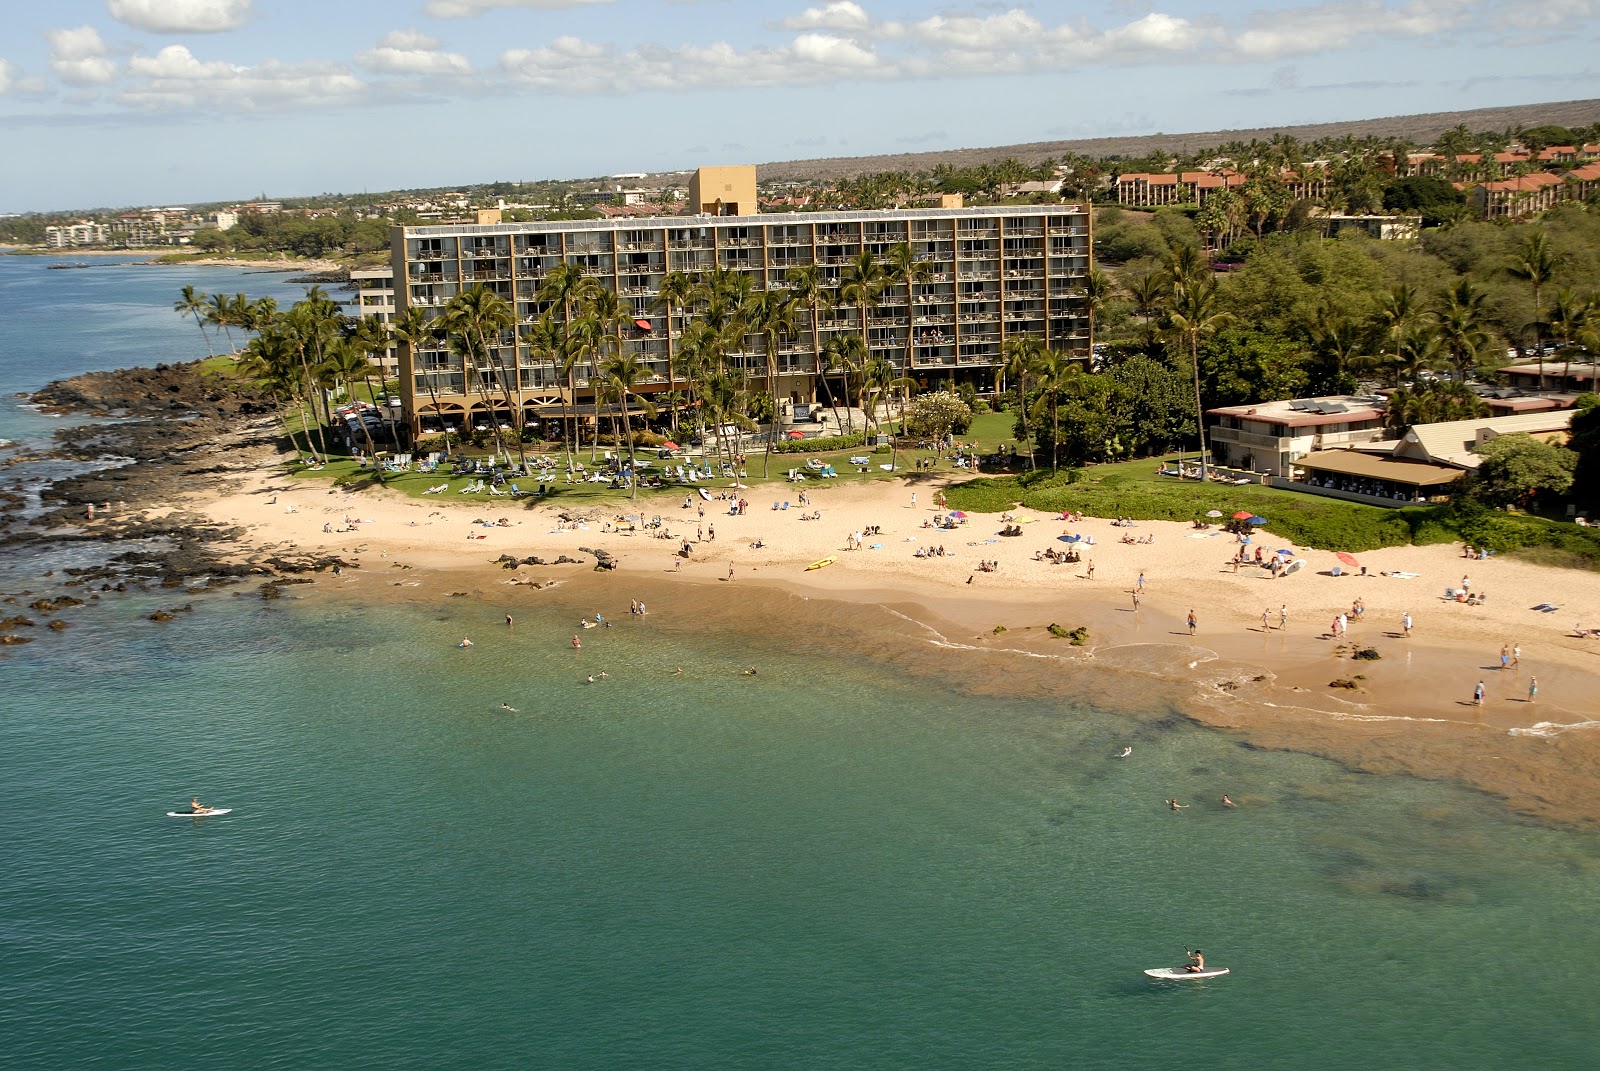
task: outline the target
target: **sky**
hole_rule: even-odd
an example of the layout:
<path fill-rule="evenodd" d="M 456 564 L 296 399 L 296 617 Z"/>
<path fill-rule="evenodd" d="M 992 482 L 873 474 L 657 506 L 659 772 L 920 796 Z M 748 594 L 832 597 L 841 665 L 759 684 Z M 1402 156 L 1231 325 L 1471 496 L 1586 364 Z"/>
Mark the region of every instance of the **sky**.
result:
<path fill-rule="evenodd" d="M 604 175 L 803 158 L 908 152 L 1097 136 L 1242 128 L 1600 97 L 1600 0 L 1104 0 L 1021 3 L 1010 0 L 454 0 L 5 0 L 0 6 L 0 212 L 172 204 Z"/>

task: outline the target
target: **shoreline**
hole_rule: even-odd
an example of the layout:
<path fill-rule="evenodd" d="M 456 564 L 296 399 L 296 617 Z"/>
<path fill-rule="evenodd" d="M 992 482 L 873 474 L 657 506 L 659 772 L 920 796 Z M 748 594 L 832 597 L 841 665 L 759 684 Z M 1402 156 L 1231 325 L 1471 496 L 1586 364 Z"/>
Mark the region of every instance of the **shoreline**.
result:
<path fill-rule="evenodd" d="M 1310 551 L 1306 570 L 1278 581 L 1253 567 L 1231 571 L 1232 539 L 1173 522 L 1141 522 L 1132 530 L 1154 544 L 1118 544 L 1122 530 L 1094 517 L 1072 525 L 1035 511 L 1018 510 L 1025 537 L 997 539 L 998 517 L 977 515 L 956 532 L 921 527 L 940 479 L 835 488 L 804 485 L 823 520 L 800 522 L 798 509 L 771 510 L 772 493 L 796 498 L 799 488 L 758 486 L 737 493 L 764 496 L 741 516 L 728 515 L 729 502 L 655 498 L 560 523 L 561 504 L 529 505 L 517 500 L 415 500 L 374 489 L 350 491 L 257 469 L 235 491 L 198 494 L 184 507 L 243 534 L 239 554 L 290 553 L 364 564 L 340 588 L 366 597 L 445 598 L 462 591 L 508 612 L 532 599 L 572 606 L 574 597 L 606 598 L 602 611 L 614 617 L 646 589 L 664 610 L 763 628 L 762 606 L 826 607 L 830 627 L 862 637 L 870 650 L 895 633 L 892 657 L 965 689 L 1048 693 L 1058 671 L 1069 673 L 1074 694 L 1106 687 L 1081 671 L 1092 666 L 1158 683 L 1184 716 L 1266 747 L 1312 752 L 1370 770 L 1455 779 L 1498 797 L 1521 813 L 1566 823 L 1600 825 L 1600 726 L 1589 714 L 1600 677 L 1600 641 L 1572 636 L 1573 621 L 1600 626 L 1600 576 L 1509 560 L 1469 561 L 1450 546 L 1387 548 L 1360 556 L 1371 572 L 1408 569 L 1417 579 L 1324 575 L 1335 561 L 1330 553 Z M 1088 580 L 1083 567 L 1032 561 L 1032 551 L 1056 546 L 1063 527 L 1095 538 L 1096 577 Z M 1378 650 L 1378 661 L 1352 661 L 1352 647 L 1330 637 L 1331 618 L 1360 596 L 1367 615 L 1350 626 L 1349 641 Z M 675 540 L 605 530 L 614 515 L 658 513 Z M 1464 572 L 1491 598 L 1481 607 L 1442 601 Z M 583 565 L 504 567 L 501 556 L 553 558 L 576 555 Z M 862 551 L 843 551 L 847 534 L 875 523 L 883 530 Z M 1080 648 L 1046 631 L 1049 624 L 1090 630 Z M 1500 644 L 1521 646 L 1520 667 L 1499 670 Z M 595 549 L 617 556 L 616 572 L 590 572 Z M 1546 593 L 1563 601 L 1554 615 L 1527 609 Z M 915 559 L 912 548 L 943 542 L 945 558 Z M 1417 626 L 1412 639 L 1400 636 L 1400 616 L 1409 610 Z M 1471 700 L 1480 678 L 1490 693 L 1483 707 Z M 690 560 L 674 564 L 683 537 L 693 546 Z M 984 557 L 1000 563 L 994 574 L 972 569 Z M 1536 703 L 1525 696 L 1530 673 L 1539 677 Z M 1146 583 L 1137 612 L 1131 604 L 1141 571 Z M 1184 620 L 1192 607 L 1200 620 L 1192 640 Z M 805 564 L 831 556 L 835 564 L 808 572 Z M 1283 605 L 1289 606 L 1288 628 L 1277 627 Z"/>

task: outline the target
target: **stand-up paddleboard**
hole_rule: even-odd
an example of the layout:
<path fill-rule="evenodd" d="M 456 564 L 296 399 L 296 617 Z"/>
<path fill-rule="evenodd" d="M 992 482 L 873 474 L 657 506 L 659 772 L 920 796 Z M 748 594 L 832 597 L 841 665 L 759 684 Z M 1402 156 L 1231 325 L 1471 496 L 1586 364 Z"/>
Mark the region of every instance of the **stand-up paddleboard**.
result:
<path fill-rule="evenodd" d="M 1182 967 L 1168 968 L 1147 969 L 1143 973 L 1153 978 L 1168 980 L 1196 980 L 1213 978 L 1230 974 L 1229 968 L 1211 968 L 1201 971 L 1190 971 Z"/>
<path fill-rule="evenodd" d="M 821 569 L 834 563 L 837 559 L 834 557 L 829 557 L 812 563 L 806 567 L 806 571 L 811 571 Z"/>
<path fill-rule="evenodd" d="M 1296 559 L 1289 562 L 1282 571 L 1281 575 L 1285 576 L 1290 575 L 1298 571 L 1304 567 L 1305 563 L 1304 559 Z"/>
<path fill-rule="evenodd" d="M 702 487 L 697 489 L 699 494 L 703 500 L 710 502 L 714 499 L 708 489 Z"/>
<path fill-rule="evenodd" d="M 206 808 L 198 811 L 181 811 L 167 812 L 167 817 L 180 818 L 193 818 L 225 815 L 231 812 L 232 808 Z"/>

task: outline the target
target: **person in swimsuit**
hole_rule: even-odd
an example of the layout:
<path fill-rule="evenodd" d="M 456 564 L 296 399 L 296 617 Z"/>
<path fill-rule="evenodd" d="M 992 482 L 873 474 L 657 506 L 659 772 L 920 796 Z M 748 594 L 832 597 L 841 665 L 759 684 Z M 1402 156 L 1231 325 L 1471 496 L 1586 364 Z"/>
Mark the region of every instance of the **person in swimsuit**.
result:
<path fill-rule="evenodd" d="M 1196 949 L 1188 954 L 1189 963 L 1186 967 L 1187 971 L 1193 973 L 1203 972 L 1205 969 L 1205 962 L 1202 950 Z"/>
<path fill-rule="evenodd" d="M 191 798 L 190 811 L 194 813 L 198 813 L 203 812 L 209 809 L 199 801 L 197 797 Z"/>

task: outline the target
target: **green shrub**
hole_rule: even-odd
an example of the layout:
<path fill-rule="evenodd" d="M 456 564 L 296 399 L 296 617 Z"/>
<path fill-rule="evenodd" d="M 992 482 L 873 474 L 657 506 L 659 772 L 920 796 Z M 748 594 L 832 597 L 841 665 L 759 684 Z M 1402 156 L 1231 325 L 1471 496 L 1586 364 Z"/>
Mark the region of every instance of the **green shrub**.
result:
<path fill-rule="evenodd" d="M 855 448 L 863 445 L 866 439 L 864 432 L 858 434 L 799 440 L 783 440 L 776 444 L 773 452 L 787 454 L 818 454 Z"/>

